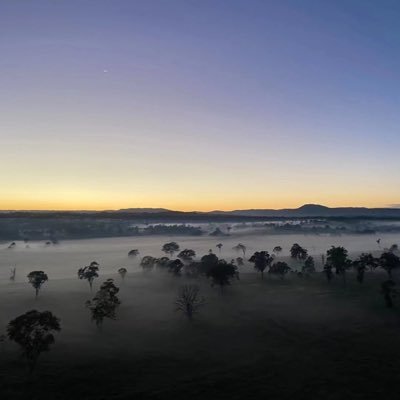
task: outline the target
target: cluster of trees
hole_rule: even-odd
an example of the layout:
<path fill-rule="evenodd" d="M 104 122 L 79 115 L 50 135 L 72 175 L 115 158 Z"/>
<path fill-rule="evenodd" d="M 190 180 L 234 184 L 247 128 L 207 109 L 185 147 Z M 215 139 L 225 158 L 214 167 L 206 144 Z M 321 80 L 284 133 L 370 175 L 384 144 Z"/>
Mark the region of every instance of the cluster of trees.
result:
<path fill-rule="evenodd" d="M 228 262 L 220 258 L 210 250 L 208 254 L 201 257 L 199 261 L 195 261 L 196 253 L 191 249 L 181 249 L 177 242 L 168 242 L 163 245 L 161 250 L 167 255 L 159 258 L 147 255 L 141 259 L 140 264 L 145 271 L 155 267 L 167 270 L 178 277 L 184 270 L 189 277 L 203 276 L 210 280 L 212 286 L 218 286 L 222 295 L 224 287 L 230 285 L 233 279 L 239 279 L 238 267 L 244 265 L 247 247 L 241 243 L 232 248 L 244 255 Z M 357 282 L 363 284 L 366 272 L 380 268 L 388 273 L 388 279 L 381 284 L 381 292 L 387 307 L 393 307 L 393 299 L 398 293 L 393 276 L 393 271 L 400 268 L 400 261 L 397 244 L 384 250 L 378 258 L 371 253 L 363 253 L 354 260 L 350 260 L 347 249 L 341 246 L 333 246 L 322 256 L 323 272 L 330 283 L 335 275 L 341 277 L 345 285 L 348 270 L 354 270 Z M 60 320 L 49 311 L 31 310 L 9 322 L 7 329 L 8 338 L 19 344 L 30 371 L 33 370 L 41 353 L 49 350 L 55 340 L 54 333 L 60 331 Z M 248 260 L 260 274 L 263 280 L 265 271 L 282 279 L 290 272 L 295 273 L 300 277 L 309 277 L 316 273 L 315 262 L 306 249 L 295 242 L 290 249 L 290 255 L 296 264 L 301 263 L 301 271 L 294 270 L 285 262 L 276 260 L 283 247 L 277 246 L 273 248 L 272 254 L 265 250 L 255 252 Z M 119 289 L 112 278 L 103 282 L 93 298 L 85 303 L 90 312 L 92 320 L 100 330 L 105 319 L 116 319 L 116 313 L 121 302 L 118 297 Z M 191 321 L 205 303 L 205 299 L 201 296 L 199 287 L 194 284 L 182 286 L 175 301 L 176 309 L 181 312 Z M 78 278 L 87 281 L 92 292 L 94 280 L 99 277 L 99 262 L 93 261 L 88 265 L 78 269 Z M 48 280 L 47 273 L 38 270 L 28 273 L 28 281 L 35 290 L 35 298 L 37 298 L 41 288 Z M 127 268 L 121 266 L 117 271 L 123 281 L 128 271 Z M 128 253 L 131 258 L 140 255 L 136 248 Z M 216 247 L 220 253 L 223 245 L 219 242 Z M 12 279 L 15 279 L 15 267 L 12 271 Z"/>

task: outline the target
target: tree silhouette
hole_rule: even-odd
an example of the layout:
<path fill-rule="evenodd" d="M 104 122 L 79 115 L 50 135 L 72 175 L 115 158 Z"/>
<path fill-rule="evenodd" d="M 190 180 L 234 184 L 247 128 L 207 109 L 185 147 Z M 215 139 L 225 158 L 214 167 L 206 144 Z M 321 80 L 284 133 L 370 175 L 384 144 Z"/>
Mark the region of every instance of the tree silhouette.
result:
<path fill-rule="evenodd" d="M 362 284 L 364 280 L 364 276 L 367 269 L 375 269 L 378 265 L 378 260 L 370 253 L 363 253 L 353 262 L 353 267 L 355 268 L 357 275 L 356 274 L 357 281 Z"/>
<path fill-rule="evenodd" d="M 236 260 L 236 264 L 237 262 L 238 266 L 243 266 L 244 264 L 244 259 L 241 257 L 237 257 Z"/>
<path fill-rule="evenodd" d="M 33 287 L 35 290 L 35 298 L 37 298 L 42 285 L 47 281 L 48 281 L 48 277 L 47 274 L 42 271 L 32 271 L 27 275 L 29 282 Z"/>
<path fill-rule="evenodd" d="M 276 246 L 273 248 L 273 252 L 277 254 L 281 253 L 282 251 L 282 247 L 280 246 Z"/>
<path fill-rule="evenodd" d="M 168 242 L 170 243 L 165 243 L 162 248 L 162 251 L 167 254 L 168 254 L 172 257 L 174 254 L 174 253 L 178 252 L 180 248 L 178 244 L 175 242 Z"/>
<path fill-rule="evenodd" d="M 157 261 L 157 259 L 151 256 L 146 256 L 144 257 L 143 257 L 140 263 L 140 266 L 144 269 L 142 270 L 147 271 L 152 270 Z"/>
<path fill-rule="evenodd" d="M 236 252 L 242 251 L 244 258 L 246 254 L 246 246 L 241 243 L 240 243 L 232 248 L 234 249 L 232 250 L 238 251 Z"/>
<path fill-rule="evenodd" d="M 127 269 L 123 267 L 122 267 L 118 269 L 118 273 L 119 273 L 122 279 L 123 281 L 127 273 Z"/>
<path fill-rule="evenodd" d="M 287 263 L 279 261 L 273 264 L 272 264 L 268 272 L 269 274 L 276 275 L 281 279 L 284 279 L 285 276 L 291 269 Z"/>
<path fill-rule="evenodd" d="M 7 332 L 9 339 L 17 343 L 22 349 L 24 358 L 26 358 L 30 372 L 34 371 L 38 358 L 42 352 L 49 351 L 50 347 L 55 341 L 52 331 L 61 331 L 59 319 L 57 318 L 49 311 L 40 312 L 36 310 L 31 310 L 9 322 L 7 329 Z"/>
<path fill-rule="evenodd" d="M 204 306 L 205 302 L 204 297 L 199 297 L 199 287 L 196 285 L 185 285 L 180 288 L 179 294 L 175 303 L 177 308 L 175 309 L 184 313 L 191 322 L 194 314 L 198 312 L 201 307 Z"/>
<path fill-rule="evenodd" d="M 308 254 L 307 250 L 299 245 L 299 244 L 296 243 L 292 245 L 291 250 L 290 248 L 291 257 L 297 260 L 304 260 L 307 258 Z"/>
<path fill-rule="evenodd" d="M 261 273 L 261 278 L 264 279 L 264 270 L 271 265 L 272 261 L 273 261 L 273 257 L 269 255 L 270 254 L 266 251 L 259 251 L 261 252 L 256 252 L 250 257 L 249 262 L 253 263 L 254 264 L 254 268 Z"/>
<path fill-rule="evenodd" d="M 218 264 L 219 259 L 218 258 L 215 254 L 211 253 L 209 253 L 201 258 L 201 263 L 200 268 L 201 268 L 200 272 L 206 275 L 207 275 L 209 270 L 217 264 Z"/>
<path fill-rule="evenodd" d="M 170 260 L 168 263 L 168 268 L 169 272 L 170 272 L 176 276 L 179 276 L 181 273 L 182 269 L 184 266 L 183 262 L 179 259 L 174 259 L 176 260 Z"/>
<path fill-rule="evenodd" d="M 164 256 L 156 260 L 155 263 L 157 267 L 162 267 L 160 268 L 168 267 L 170 260 L 168 257 Z"/>
<path fill-rule="evenodd" d="M 120 289 L 114 285 L 113 279 L 107 279 L 101 286 L 99 290 L 91 301 L 86 301 L 86 306 L 90 309 L 92 321 L 96 322 L 96 325 L 100 330 L 103 323 L 104 318 L 107 318 L 115 320 L 116 318 L 116 309 L 121 303 L 117 295 Z"/>
<path fill-rule="evenodd" d="M 94 279 L 98 277 L 99 265 L 96 261 L 92 261 L 89 265 L 78 269 L 78 278 L 82 280 L 83 279 L 87 280 L 89 284 L 91 292 L 92 288 Z"/>
<path fill-rule="evenodd" d="M 184 249 L 179 253 L 177 257 L 182 260 L 185 261 L 192 261 L 193 259 L 196 255 L 195 251 L 190 249 Z"/>
<path fill-rule="evenodd" d="M 302 272 L 304 275 L 304 276 L 308 277 L 313 274 L 315 273 L 315 264 L 314 260 L 312 256 L 308 256 L 306 259 L 302 268 Z"/>
<path fill-rule="evenodd" d="M 212 279 L 212 285 L 217 285 L 220 287 L 221 295 L 223 292 L 223 286 L 230 285 L 232 277 L 236 277 L 238 280 L 238 273 L 235 265 L 228 263 L 224 260 L 218 260 L 218 262 L 210 267 L 206 273 L 207 277 Z"/>
<path fill-rule="evenodd" d="M 133 257 L 131 258 L 138 256 L 139 254 L 139 250 L 137 249 L 133 249 L 129 251 L 128 256 L 129 257 Z"/>
<path fill-rule="evenodd" d="M 392 278 L 392 271 L 400 267 L 400 258 L 393 253 L 391 252 L 385 252 L 379 257 L 378 262 L 379 266 L 387 272 L 390 279 Z"/>
<path fill-rule="evenodd" d="M 221 248 L 222 250 L 223 244 L 221 243 L 219 243 L 215 246 L 219 249 L 219 253 L 221 253 Z"/>
<path fill-rule="evenodd" d="M 346 272 L 352 265 L 352 261 L 348 257 L 348 251 L 344 247 L 340 246 L 337 247 L 333 246 L 327 252 L 326 263 L 335 269 L 336 274 L 342 276 L 344 284 L 346 281 Z"/>

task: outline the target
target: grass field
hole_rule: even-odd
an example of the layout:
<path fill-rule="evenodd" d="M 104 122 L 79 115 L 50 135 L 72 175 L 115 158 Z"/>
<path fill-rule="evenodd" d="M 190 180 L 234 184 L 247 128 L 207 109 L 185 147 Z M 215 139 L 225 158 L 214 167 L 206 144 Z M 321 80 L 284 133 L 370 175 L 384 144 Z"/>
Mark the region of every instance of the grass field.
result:
<path fill-rule="evenodd" d="M 10 319 L 30 309 L 50 310 L 61 319 L 62 330 L 50 352 L 42 354 L 36 371 L 30 377 L 16 345 L 6 341 L 1 352 L 0 379 L 2 399 L 76 399 L 185 398 L 198 399 L 206 397 L 219 399 L 276 398 L 326 399 L 375 398 L 396 392 L 400 373 L 400 323 L 398 310 L 387 310 L 379 292 L 380 283 L 386 276 L 378 272 L 367 274 L 365 284 L 359 285 L 351 275 L 345 288 L 339 278 L 328 284 L 321 273 L 307 280 L 292 275 L 283 280 L 269 278 L 263 279 L 249 268 L 245 268 L 237 282 L 226 288 L 223 295 L 204 278 L 196 280 L 207 303 L 192 323 L 175 311 L 174 302 L 180 286 L 193 280 L 158 271 L 146 273 L 139 271 L 128 274 L 123 283 L 118 276 L 101 276 L 95 285 L 107 277 L 114 277 L 120 288 L 121 303 L 116 321 L 105 321 L 102 331 L 96 329 L 84 304 L 91 296 L 87 283 L 74 279 L 60 279 L 47 284 L 36 301 L 31 287 L 26 282 L 3 285 L 0 295 L 1 312 L 0 323 L 4 327 Z"/>

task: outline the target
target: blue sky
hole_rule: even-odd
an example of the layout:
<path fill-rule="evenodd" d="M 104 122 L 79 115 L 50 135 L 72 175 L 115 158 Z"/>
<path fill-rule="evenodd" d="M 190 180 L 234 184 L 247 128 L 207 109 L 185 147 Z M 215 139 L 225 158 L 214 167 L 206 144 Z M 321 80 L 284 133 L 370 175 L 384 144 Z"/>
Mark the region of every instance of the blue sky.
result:
<path fill-rule="evenodd" d="M 105 208 L 161 206 L 182 209 L 221 209 L 263 207 L 290 207 L 312 202 L 334 205 L 383 206 L 400 202 L 398 149 L 400 144 L 400 3 L 395 1 L 104 1 L 5 1 L 0 2 L 0 133 L 3 144 L 0 155 L 8 169 L 0 196 L 0 208 Z"/>

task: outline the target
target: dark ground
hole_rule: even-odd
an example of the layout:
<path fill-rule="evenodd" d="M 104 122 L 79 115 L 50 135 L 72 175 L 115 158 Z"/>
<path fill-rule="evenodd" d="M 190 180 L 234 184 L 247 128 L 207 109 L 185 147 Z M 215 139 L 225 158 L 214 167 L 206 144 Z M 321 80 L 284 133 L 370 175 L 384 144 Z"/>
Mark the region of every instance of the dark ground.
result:
<path fill-rule="evenodd" d="M 385 309 L 378 287 L 385 276 L 375 273 L 367 277 L 367 282 L 361 287 L 351 279 L 346 289 L 339 280 L 328 285 L 321 276 L 305 281 L 293 276 L 285 281 L 270 279 L 261 280 L 257 274 L 242 274 L 242 279 L 232 284 L 222 296 L 204 280 L 199 283 L 208 303 L 192 324 L 173 310 L 174 298 L 184 279 L 154 273 L 130 275 L 121 288 L 122 303 L 117 321 L 106 321 L 102 332 L 98 332 L 90 322 L 88 312 L 82 305 L 90 295 L 80 281 L 64 280 L 43 293 L 36 304 L 32 299 L 31 288 L 3 290 L 0 300 L 4 307 L 3 322 L 31 307 L 51 310 L 60 317 L 63 328 L 50 352 L 42 355 L 36 371 L 30 377 L 16 346 L 8 342 L 1 353 L 0 372 L 1 399 L 142 399 L 256 399 L 372 399 L 393 397 L 398 392 L 400 373 L 400 311 Z M 13 307 L 9 299 L 19 293 L 18 307 Z"/>

